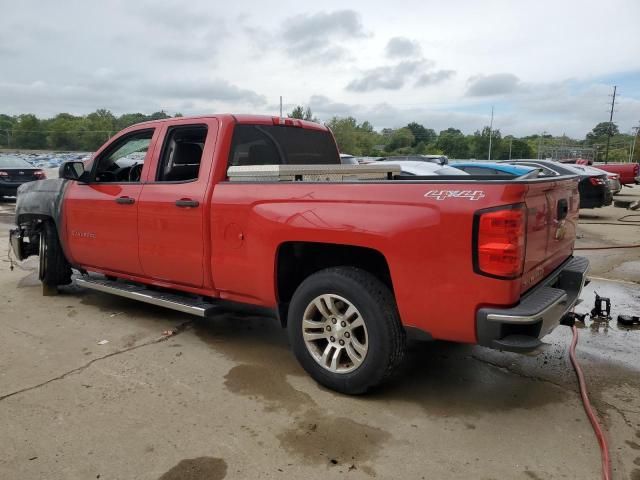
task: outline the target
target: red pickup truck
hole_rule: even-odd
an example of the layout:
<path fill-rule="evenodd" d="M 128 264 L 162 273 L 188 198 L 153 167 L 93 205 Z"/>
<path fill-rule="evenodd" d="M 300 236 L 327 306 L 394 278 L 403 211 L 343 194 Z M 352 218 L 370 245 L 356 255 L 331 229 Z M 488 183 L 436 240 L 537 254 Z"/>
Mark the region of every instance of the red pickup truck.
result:
<path fill-rule="evenodd" d="M 631 162 L 627 163 L 595 163 L 583 159 L 579 159 L 575 162 L 578 164 L 586 164 L 591 165 L 597 168 L 614 174 L 618 174 L 621 185 L 632 186 L 636 184 L 640 184 L 640 164 Z"/>
<path fill-rule="evenodd" d="M 575 176 L 544 178 L 478 176 L 424 177 L 401 175 L 397 166 L 341 165 L 333 135 L 325 126 L 299 120 L 229 114 L 155 121 L 135 125 L 117 134 L 86 163 L 72 161 L 61 166 L 61 179 L 39 180 L 20 187 L 11 242 L 18 259 L 39 255 L 41 281 L 50 288 L 71 283 L 206 317 L 227 300 L 271 309 L 288 330 L 293 352 L 306 370 L 321 384 L 344 393 L 361 393 L 385 380 L 401 362 L 407 334 L 516 351 L 534 350 L 578 300 L 589 265 L 584 258 L 572 256 L 580 201 Z"/>

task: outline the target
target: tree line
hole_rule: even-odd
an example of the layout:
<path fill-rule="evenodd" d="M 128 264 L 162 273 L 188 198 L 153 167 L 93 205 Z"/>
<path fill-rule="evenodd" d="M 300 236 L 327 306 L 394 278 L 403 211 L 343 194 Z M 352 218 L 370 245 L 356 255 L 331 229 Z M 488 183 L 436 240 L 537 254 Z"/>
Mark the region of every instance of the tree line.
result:
<path fill-rule="evenodd" d="M 25 149 L 42 149 L 62 151 L 94 151 L 117 132 L 131 125 L 145 121 L 172 118 L 166 112 L 162 111 L 147 115 L 140 113 L 130 113 L 121 115 L 117 117 L 107 110 L 100 109 L 87 115 L 78 116 L 65 113 L 61 113 L 52 118 L 42 119 L 32 114 L 26 114 L 14 116 L 0 114 L 0 148 Z"/>
<path fill-rule="evenodd" d="M 341 152 L 359 156 L 382 156 L 424 154 L 442 154 L 455 159 L 488 159 L 491 141 L 491 159 L 536 158 L 540 152 L 543 157 L 556 145 L 566 149 L 597 147 L 597 159 L 603 159 L 607 136 L 611 133 L 609 161 L 627 161 L 634 137 L 620 133 L 615 123 L 603 122 L 598 124 L 582 139 L 574 139 L 564 136 L 537 134 L 521 137 L 503 135 L 499 129 L 490 130 L 487 125 L 469 136 L 453 126 L 438 132 L 414 121 L 400 128 L 376 130 L 369 121 L 358 122 L 354 117 L 334 117 L 325 123 L 333 132 Z M 118 116 L 103 108 L 87 115 L 75 115 L 61 113 L 52 118 L 42 119 L 32 114 L 11 116 L 0 113 L 0 148 L 21 149 L 44 149 L 58 151 L 94 151 L 119 130 L 140 122 L 172 117 L 162 110 L 149 115 L 138 113 L 129 113 Z M 288 117 L 317 121 L 310 108 L 298 105 L 288 113 Z M 635 150 L 634 161 L 640 160 L 640 144 Z M 173 116 L 183 116 L 178 113 Z"/>

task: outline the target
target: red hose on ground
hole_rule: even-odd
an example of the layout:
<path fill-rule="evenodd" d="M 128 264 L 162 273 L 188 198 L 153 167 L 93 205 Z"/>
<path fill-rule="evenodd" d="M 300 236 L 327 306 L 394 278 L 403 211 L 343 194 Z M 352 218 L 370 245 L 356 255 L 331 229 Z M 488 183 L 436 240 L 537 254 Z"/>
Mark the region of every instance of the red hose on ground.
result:
<path fill-rule="evenodd" d="M 587 391 L 586 384 L 582 370 L 576 359 L 575 351 L 578 339 L 578 331 L 575 325 L 572 327 L 573 337 L 569 353 L 571 362 L 578 378 L 580 391 L 581 396 L 585 411 L 594 431 L 600 447 L 602 468 L 602 478 L 605 480 L 611 480 L 611 470 L 609 454 L 609 450 L 606 438 L 599 424 L 590 402 Z"/>
<path fill-rule="evenodd" d="M 633 245 L 625 245 L 617 246 L 595 247 L 577 247 L 573 249 L 575 250 L 599 250 L 618 249 L 639 248 L 640 248 L 640 244 L 637 244 Z"/>

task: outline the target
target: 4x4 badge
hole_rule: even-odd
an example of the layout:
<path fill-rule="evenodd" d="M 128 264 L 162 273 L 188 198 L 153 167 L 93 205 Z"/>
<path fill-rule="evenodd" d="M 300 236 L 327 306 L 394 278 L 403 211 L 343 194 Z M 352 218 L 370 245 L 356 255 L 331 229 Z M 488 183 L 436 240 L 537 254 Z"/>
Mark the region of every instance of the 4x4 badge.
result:
<path fill-rule="evenodd" d="M 424 197 L 429 198 L 433 198 L 437 200 L 444 200 L 450 198 L 462 198 L 474 201 L 481 199 L 485 197 L 484 191 L 478 190 L 473 191 L 469 190 L 431 190 L 424 195 Z"/>

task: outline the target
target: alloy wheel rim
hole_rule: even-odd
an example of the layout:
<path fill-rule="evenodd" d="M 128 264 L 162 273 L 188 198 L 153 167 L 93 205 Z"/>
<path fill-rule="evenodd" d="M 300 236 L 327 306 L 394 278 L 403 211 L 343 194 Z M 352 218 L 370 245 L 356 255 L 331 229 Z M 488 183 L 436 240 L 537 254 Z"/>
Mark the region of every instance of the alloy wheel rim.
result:
<path fill-rule="evenodd" d="M 357 308 L 348 300 L 336 294 L 323 294 L 313 299 L 308 305 L 303 315 L 302 324 L 302 333 L 306 348 L 317 363 L 325 369 L 333 373 L 349 373 L 360 367 L 365 360 L 368 350 L 368 334 L 365 321 Z"/>

